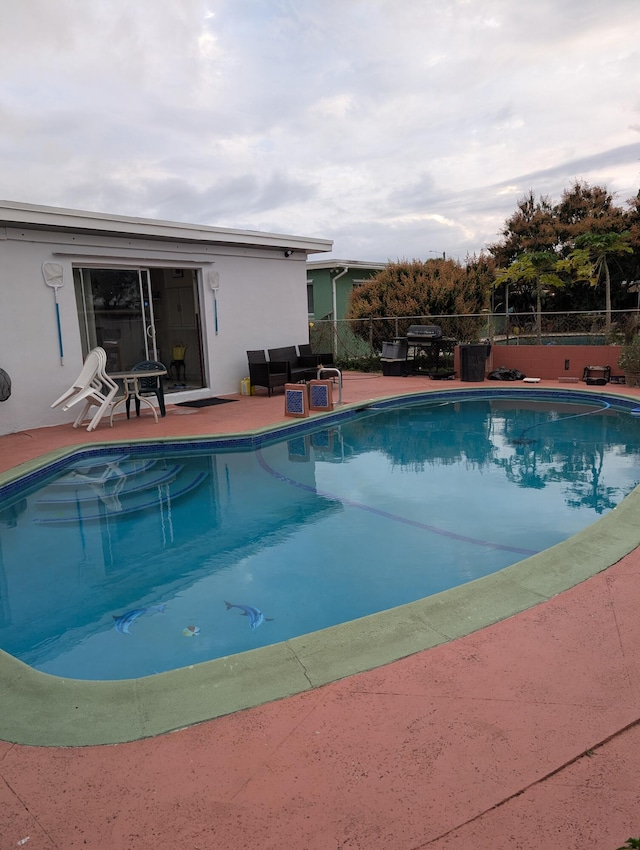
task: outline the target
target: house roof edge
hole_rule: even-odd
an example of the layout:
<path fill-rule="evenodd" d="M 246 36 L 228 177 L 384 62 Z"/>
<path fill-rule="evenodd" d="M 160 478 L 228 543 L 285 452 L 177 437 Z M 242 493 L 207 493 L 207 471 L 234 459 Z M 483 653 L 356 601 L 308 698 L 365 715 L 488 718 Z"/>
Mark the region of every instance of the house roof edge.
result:
<path fill-rule="evenodd" d="M 353 269 L 364 268 L 382 270 L 387 267 L 388 262 L 374 261 L 370 262 L 359 260 L 325 259 L 314 261 L 307 261 L 307 269 L 321 269 L 342 268 L 346 266 Z"/>
<path fill-rule="evenodd" d="M 112 235 L 123 235 L 179 241 L 199 242 L 290 249 L 311 253 L 329 252 L 333 245 L 331 240 L 285 234 L 227 228 L 138 217 L 134 217 L 90 211 L 30 204 L 0 199 L 0 225 L 71 231 L 91 232 Z"/>

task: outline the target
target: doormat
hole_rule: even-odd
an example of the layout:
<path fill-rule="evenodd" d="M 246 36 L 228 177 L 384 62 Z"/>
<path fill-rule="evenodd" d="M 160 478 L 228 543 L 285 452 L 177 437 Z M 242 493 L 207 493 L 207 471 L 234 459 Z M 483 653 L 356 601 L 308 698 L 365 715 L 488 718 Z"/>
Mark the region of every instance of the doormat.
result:
<path fill-rule="evenodd" d="M 176 406 L 193 407 L 198 408 L 238 401 L 237 399 L 225 398 L 220 398 L 212 397 L 214 398 L 202 399 L 198 399 L 190 401 L 176 403 Z"/>

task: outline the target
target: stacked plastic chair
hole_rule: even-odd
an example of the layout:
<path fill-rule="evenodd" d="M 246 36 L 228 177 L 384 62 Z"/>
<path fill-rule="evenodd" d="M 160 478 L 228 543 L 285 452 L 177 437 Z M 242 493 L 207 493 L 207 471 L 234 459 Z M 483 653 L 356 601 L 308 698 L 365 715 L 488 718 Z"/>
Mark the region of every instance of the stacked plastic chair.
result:
<path fill-rule="evenodd" d="M 74 428 L 78 428 L 88 414 L 90 409 L 95 406 L 97 409 L 87 427 L 88 432 L 94 430 L 111 405 L 118 390 L 118 385 L 106 372 L 106 365 L 107 359 L 105 350 L 99 346 L 90 351 L 85 360 L 82 370 L 70 388 L 57 399 L 50 407 L 54 408 L 60 406 L 62 410 L 66 412 L 79 403 L 84 403 L 73 424 Z"/>

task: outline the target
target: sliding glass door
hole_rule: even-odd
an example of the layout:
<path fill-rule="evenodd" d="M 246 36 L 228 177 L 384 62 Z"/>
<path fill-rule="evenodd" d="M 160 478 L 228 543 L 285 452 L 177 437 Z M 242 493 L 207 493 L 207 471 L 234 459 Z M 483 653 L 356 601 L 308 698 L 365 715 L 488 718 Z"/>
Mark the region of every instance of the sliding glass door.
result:
<path fill-rule="evenodd" d="M 119 269 L 75 268 L 74 276 L 84 356 L 94 346 L 102 346 L 107 354 L 107 369 L 111 372 L 129 369 L 137 362 L 158 359 L 155 322 L 150 276 L 147 269 Z"/>

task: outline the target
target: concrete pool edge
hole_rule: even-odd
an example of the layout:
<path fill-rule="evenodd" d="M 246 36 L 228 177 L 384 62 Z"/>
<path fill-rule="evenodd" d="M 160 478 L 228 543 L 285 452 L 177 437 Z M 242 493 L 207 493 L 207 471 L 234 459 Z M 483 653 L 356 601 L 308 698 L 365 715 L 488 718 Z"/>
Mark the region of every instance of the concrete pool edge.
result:
<path fill-rule="evenodd" d="M 640 545 L 640 527 L 636 520 L 640 506 L 640 488 L 636 488 L 618 507 L 570 539 L 490 576 L 394 609 L 257 650 L 141 679 L 116 682 L 85 682 L 44 675 L 0 651 L 0 684 L 3 689 L 3 711 L 0 720 L 0 738 L 14 743 L 43 746 L 82 746 L 118 743 L 156 735 L 295 694 L 368 670 L 473 632 L 528 609 L 576 585 L 613 565 Z M 99 449 L 100 445 L 92 444 L 49 454 L 74 454 L 83 448 Z M 161 442 L 176 442 L 174 437 Z"/>

